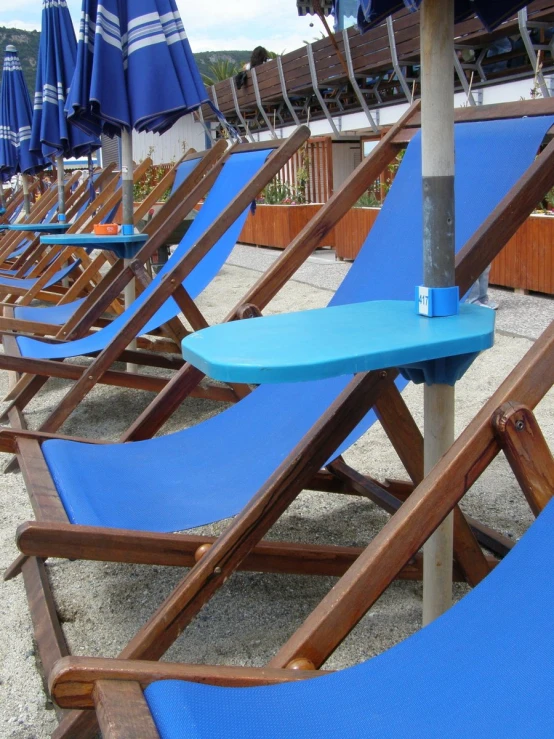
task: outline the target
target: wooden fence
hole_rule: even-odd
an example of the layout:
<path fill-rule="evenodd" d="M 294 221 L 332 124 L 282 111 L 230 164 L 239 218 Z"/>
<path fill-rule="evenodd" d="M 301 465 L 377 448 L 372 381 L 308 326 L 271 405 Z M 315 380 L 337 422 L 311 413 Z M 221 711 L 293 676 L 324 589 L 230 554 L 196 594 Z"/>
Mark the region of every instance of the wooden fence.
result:
<path fill-rule="evenodd" d="M 536 214 L 531 216 L 516 233 L 493 262 L 490 278 L 491 284 L 544 293 L 554 295 L 554 217 L 545 215 Z"/>
<path fill-rule="evenodd" d="M 300 170 L 307 168 L 307 181 L 304 196 L 307 203 L 324 203 L 330 198 L 333 192 L 333 177 L 332 144 L 331 137 L 318 137 L 309 139 L 304 147 L 295 153 L 280 172 L 277 178 L 282 182 L 286 182 L 292 189 L 298 191 Z"/>

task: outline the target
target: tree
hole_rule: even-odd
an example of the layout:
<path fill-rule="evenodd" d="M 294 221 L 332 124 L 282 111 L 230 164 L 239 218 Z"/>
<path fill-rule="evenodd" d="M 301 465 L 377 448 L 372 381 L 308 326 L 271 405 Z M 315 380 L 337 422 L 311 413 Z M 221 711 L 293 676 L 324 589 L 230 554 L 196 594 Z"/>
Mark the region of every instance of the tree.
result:
<path fill-rule="evenodd" d="M 234 76 L 241 71 L 240 65 L 234 62 L 227 60 L 218 60 L 208 67 L 208 72 L 202 75 L 204 83 L 208 86 L 210 86 Z"/>

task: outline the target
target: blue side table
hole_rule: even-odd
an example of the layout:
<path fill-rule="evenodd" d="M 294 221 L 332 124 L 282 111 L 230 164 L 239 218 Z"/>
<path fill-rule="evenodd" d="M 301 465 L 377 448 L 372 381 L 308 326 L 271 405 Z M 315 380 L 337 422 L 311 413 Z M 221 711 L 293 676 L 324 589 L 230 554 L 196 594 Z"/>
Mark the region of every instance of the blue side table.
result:
<path fill-rule="evenodd" d="M 92 249 L 99 249 L 112 251 L 119 258 L 128 260 L 133 259 L 149 237 L 145 234 L 119 234 L 111 236 L 98 236 L 94 234 L 67 234 L 62 236 L 49 236 L 41 237 L 41 244 L 57 246 L 77 246 Z"/>
<path fill-rule="evenodd" d="M 71 227 L 72 223 L 24 223 L 22 224 L 14 224 L 9 226 L 7 230 L 11 231 L 26 232 L 32 232 L 40 234 L 64 234 Z"/>
<path fill-rule="evenodd" d="M 402 368 L 404 373 L 417 382 L 454 384 L 467 369 L 477 354 L 493 345 L 495 312 L 475 305 L 462 304 L 458 315 L 439 318 L 429 318 L 416 314 L 413 301 L 373 301 L 238 321 L 217 325 L 189 335 L 182 342 L 183 357 L 212 378 L 227 382 L 260 384 L 267 383 L 298 382 L 392 367 Z"/>
<path fill-rule="evenodd" d="M 111 251 L 126 263 L 134 258 L 148 239 L 148 234 L 121 234 L 110 236 L 87 234 L 68 234 L 61 236 L 49 236 L 41 237 L 41 244 L 57 246 L 76 246 L 88 249 L 98 249 Z M 126 308 L 135 300 L 135 283 L 134 279 L 126 286 L 124 295 Z"/>

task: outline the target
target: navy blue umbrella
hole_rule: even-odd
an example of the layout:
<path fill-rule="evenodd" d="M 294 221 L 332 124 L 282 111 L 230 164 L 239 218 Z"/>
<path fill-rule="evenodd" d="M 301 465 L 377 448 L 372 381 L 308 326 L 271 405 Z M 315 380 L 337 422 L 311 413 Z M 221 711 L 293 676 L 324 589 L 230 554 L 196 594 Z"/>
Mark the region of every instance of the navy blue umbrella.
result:
<path fill-rule="evenodd" d="M 184 115 L 195 110 L 209 99 L 199 73 L 174 0 L 102 0 L 83 0 L 76 68 L 66 105 L 69 117 L 85 130 L 97 134 L 101 131 L 111 136 L 121 133 L 122 139 L 123 210 L 124 231 L 132 231 L 132 154 L 130 140 L 130 130 L 164 132 Z"/>
<path fill-rule="evenodd" d="M 41 156 L 37 156 L 30 151 L 32 112 L 30 97 L 26 86 L 16 48 L 12 46 L 7 46 L 3 67 L 2 85 L 0 96 L 0 171 L 6 177 L 11 177 L 20 172 L 23 176 L 23 185 L 25 193 L 25 210 L 29 214 L 30 206 L 25 175 L 38 173 L 50 164 Z"/>
<path fill-rule="evenodd" d="M 424 312 L 430 289 L 443 289 L 442 295 L 451 296 L 454 284 L 455 251 L 454 154 L 454 22 L 477 15 L 490 30 L 530 3 L 525 0 L 358 0 L 358 22 L 362 32 L 381 22 L 388 16 L 406 7 L 413 11 L 421 9 L 421 90 L 423 217 L 423 238 L 424 286 L 418 288 L 419 312 Z M 424 546 L 423 624 L 437 617 L 452 604 L 453 517 L 449 516 Z M 433 385 L 424 389 L 425 475 L 454 441 L 454 388 L 446 385 Z M 457 311 L 457 300 L 454 300 L 452 312 Z"/>
<path fill-rule="evenodd" d="M 518 11 L 529 4 L 529 0 L 455 0 L 455 21 L 458 22 L 473 16 L 478 16 L 489 30 L 493 28 L 512 16 Z M 358 25 L 364 30 L 381 21 L 387 16 L 392 14 L 405 7 L 413 11 L 417 10 L 421 4 L 423 0 L 359 0 L 358 19 Z"/>
<path fill-rule="evenodd" d="M 64 108 L 68 91 L 74 74 L 77 51 L 77 42 L 70 13 L 65 0 L 54 2 L 43 0 L 42 21 L 38 58 L 34 105 L 30 148 L 32 152 L 57 161 L 59 201 L 58 208 L 58 217 L 61 221 L 65 220 L 65 211 L 63 173 L 63 158 L 89 156 L 102 145 L 99 138 L 88 133 L 68 122 Z"/>

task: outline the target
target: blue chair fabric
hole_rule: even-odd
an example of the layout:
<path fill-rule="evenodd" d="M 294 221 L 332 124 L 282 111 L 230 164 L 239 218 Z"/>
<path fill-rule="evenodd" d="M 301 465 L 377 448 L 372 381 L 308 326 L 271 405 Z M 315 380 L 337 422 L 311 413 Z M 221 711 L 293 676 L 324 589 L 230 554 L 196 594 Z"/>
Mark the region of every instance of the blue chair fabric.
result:
<path fill-rule="evenodd" d="M 319 381 L 277 385 L 262 385 L 238 403 L 198 425 L 163 437 L 130 444 L 92 445 L 55 440 L 42 444 L 43 453 L 71 523 L 163 532 L 184 530 L 231 516 L 241 510 L 350 381 L 348 376 Z M 384 206 L 356 260 L 330 304 L 335 305 L 372 300 L 413 300 L 415 284 L 421 284 L 422 271 L 421 228 L 421 140 L 417 136 L 408 148 Z M 457 170 L 456 185 L 457 202 L 456 243 L 460 249 L 532 163 L 542 140 L 554 120 L 549 117 L 456 125 Z M 371 411 L 333 455 L 333 459 L 356 441 L 376 421 Z M 398 380 L 398 387 L 404 387 L 406 380 Z"/>
<path fill-rule="evenodd" d="M 554 502 L 550 503 L 506 558 L 480 584 L 440 618 L 390 650 L 355 667 L 307 681 L 257 688 L 222 688 L 176 681 L 154 682 L 144 693 L 162 739 L 267 739 L 339 737 L 343 739 L 465 739 L 469 737 L 542 739 L 554 735 L 554 705 L 552 701 L 552 667 L 554 663 L 554 630 L 552 626 L 554 595 L 552 572 L 554 565 Z"/>

